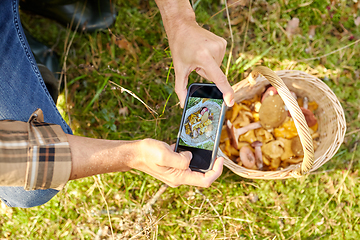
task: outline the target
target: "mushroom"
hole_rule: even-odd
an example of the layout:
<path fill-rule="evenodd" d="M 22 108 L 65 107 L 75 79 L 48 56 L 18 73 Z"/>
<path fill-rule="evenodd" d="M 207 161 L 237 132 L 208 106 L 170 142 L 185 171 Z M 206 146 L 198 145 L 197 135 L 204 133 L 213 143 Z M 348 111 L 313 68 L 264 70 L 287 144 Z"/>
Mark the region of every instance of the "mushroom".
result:
<path fill-rule="evenodd" d="M 292 159 L 287 159 L 283 162 L 286 164 L 286 163 L 291 164 L 295 164 L 299 163 L 304 159 L 302 158 L 290 158 Z"/>
<path fill-rule="evenodd" d="M 272 96 L 278 94 L 278 93 L 275 87 L 272 86 L 268 88 L 263 94 L 261 100 L 261 102 L 263 102 L 265 98 L 269 97 L 267 96 Z"/>
<path fill-rule="evenodd" d="M 302 145 L 299 137 L 296 137 L 291 140 L 291 149 L 295 156 L 303 156 L 304 154 L 303 147 Z"/>
<path fill-rule="evenodd" d="M 258 101 L 254 103 L 253 106 L 253 111 L 257 113 L 258 113 L 261 107 L 261 102 Z"/>
<path fill-rule="evenodd" d="M 285 110 L 285 105 L 283 101 L 279 95 L 276 95 L 272 96 L 268 96 L 262 103 L 261 107 L 259 111 L 259 115 L 260 121 L 262 126 L 266 129 L 274 128 L 279 126 L 283 123 L 287 116 L 287 112 Z"/>
<path fill-rule="evenodd" d="M 202 109 L 200 113 L 202 115 L 204 115 L 207 111 L 208 113 L 208 109 L 209 108 L 206 107 L 202 108 Z"/>
<path fill-rule="evenodd" d="M 282 141 L 284 144 L 284 153 L 280 156 L 281 160 L 285 160 L 290 158 L 294 156 L 294 152 L 293 154 L 291 147 L 292 143 L 292 140 L 290 140 L 283 138 L 279 138 L 276 140 Z"/>
<path fill-rule="evenodd" d="M 243 110 L 250 112 L 251 111 L 250 108 L 249 108 L 245 105 L 240 103 L 236 103 L 235 101 L 234 105 L 231 110 L 231 115 L 226 119 L 230 119 L 231 122 L 235 122 L 234 121 L 237 117 L 239 113 Z"/>
<path fill-rule="evenodd" d="M 303 108 L 308 109 L 308 104 L 309 102 L 307 97 L 304 97 L 303 100 Z"/>
<path fill-rule="evenodd" d="M 192 133 L 193 133 L 193 138 L 197 138 L 199 135 L 199 128 L 195 129 L 194 129 Z"/>
<path fill-rule="evenodd" d="M 230 143 L 230 141 L 226 141 L 225 144 L 225 150 L 229 155 L 238 156 L 239 156 L 239 151 L 233 147 Z"/>
<path fill-rule="evenodd" d="M 231 122 L 229 121 L 231 120 L 227 120 L 227 128 L 228 134 L 230 138 L 231 143 L 234 148 L 238 149 L 238 142 L 239 136 L 249 131 L 250 130 L 256 129 L 261 127 L 261 126 L 260 122 L 257 122 L 251 123 L 248 125 L 244 127 L 240 128 L 235 128 Z"/>
<path fill-rule="evenodd" d="M 223 126 L 222 129 L 220 139 L 221 144 L 223 142 L 224 142 L 229 139 L 228 132 L 226 129 L 226 126 Z"/>
<path fill-rule="evenodd" d="M 263 168 L 263 164 L 262 153 L 261 146 L 263 145 L 262 142 L 258 141 L 256 141 L 251 144 L 251 145 L 255 150 L 255 161 L 257 166 L 259 170 L 262 170 Z"/>
<path fill-rule="evenodd" d="M 274 140 L 274 138 L 272 134 L 268 131 L 263 128 L 260 128 L 255 130 L 255 134 L 258 141 L 260 141 L 264 143 L 267 143 L 273 140 Z"/>
<path fill-rule="evenodd" d="M 201 119 L 201 123 L 204 124 L 209 118 L 209 111 L 207 111 L 203 113 Z"/>
<path fill-rule="evenodd" d="M 272 159 L 280 158 L 281 156 L 284 152 L 284 143 L 279 140 L 275 140 L 263 145 L 262 147 L 262 151 L 264 154 L 265 155 Z"/>
<path fill-rule="evenodd" d="M 271 162 L 265 155 L 262 155 L 263 163 L 268 166 L 272 163 Z"/>
<path fill-rule="evenodd" d="M 275 158 L 274 160 L 273 158 L 270 164 L 270 169 L 273 170 L 277 170 L 280 165 L 281 161 L 281 159 L 279 158 Z"/>
<path fill-rule="evenodd" d="M 248 142 L 250 144 L 258 139 L 256 137 L 254 131 L 255 130 L 249 130 L 249 131 L 242 135 L 240 135 L 239 140 L 239 141 L 244 142 Z"/>
<path fill-rule="evenodd" d="M 317 121 L 317 120 L 315 116 L 311 110 L 310 112 L 310 110 L 303 107 L 301 107 L 302 113 L 304 114 L 305 118 L 306 121 L 309 127 L 312 127 L 316 125 Z"/>
<path fill-rule="evenodd" d="M 275 138 L 282 138 L 291 139 L 294 137 L 298 136 L 298 134 L 294 121 L 291 117 L 287 117 L 283 124 L 280 126 L 274 129 L 274 134 Z"/>
<path fill-rule="evenodd" d="M 244 111 L 240 111 L 236 119 L 233 121 L 232 122 L 233 125 L 238 128 L 243 127 L 251 123 L 252 114 L 250 112 Z"/>
<path fill-rule="evenodd" d="M 246 168 L 253 169 L 255 166 L 255 158 L 254 154 L 251 149 L 251 148 L 247 146 L 243 146 L 240 150 L 240 152 L 239 156 L 242 163 Z"/>
<path fill-rule="evenodd" d="M 314 101 L 312 101 L 308 103 L 308 109 L 312 111 L 313 112 L 318 109 L 318 104 Z"/>

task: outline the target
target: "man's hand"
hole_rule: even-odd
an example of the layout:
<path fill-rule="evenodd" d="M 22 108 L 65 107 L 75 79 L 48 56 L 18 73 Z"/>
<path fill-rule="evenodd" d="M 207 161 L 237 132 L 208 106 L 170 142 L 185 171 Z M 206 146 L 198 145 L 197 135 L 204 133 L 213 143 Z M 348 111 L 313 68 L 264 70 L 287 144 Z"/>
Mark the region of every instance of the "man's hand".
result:
<path fill-rule="evenodd" d="M 172 187 L 176 187 L 182 185 L 190 185 L 202 187 L 208 187 L 222 174 L 223 158 L 218 158 L 215 162 L 212 170 L 205 173 L 196 172 L 191 170 L 189 167 L 190 161 L 192 157 L 191 152 L 184 152 L 178 153 L 174 152 L 174 145 L 170 146 L 163 142 L 151 139 L 146 139 L 138 142 L 138 153 L 134 159 L 129 163 L 129 167 L 134 168 L 149 174 Z"/>
<path fill-rule="evenodd" d="M 226 49 L 226 40 L 202 28 L 194 22 L 187 25 L 179 27 L 171 38 L 169 36 L 169 42 L 175 69 L 175 90 L 180 100 L 181 107 L 184 107 L 187 92 L 188 78 L 190 73 L 195 70 L 199 75 L 212 82 L 214 82 L 223 94 L 225 102 L 228 106 L 233 106 L 233 90 L 228 82 L 226 77 L 220 68 Z"/>
<path fill-rule="evenodd" d="M 188 0 L 155 0 L 160 10 L 168 38 L 174 64 L 175 72 L 175 90 L 180 100 L 181 107 L 183 107 L 185 102 L 187 91 L 188 77 L 191 72 L 195 70 L 199 75 L 212 82 L 214 82 L 223 94 L 226 105 L 230 107 L 234 104 L 234 92 L 227 80 L 226 77 L 220 68 L 226 49 L 226 41 L 222 38 L 202 28 L 196 23 L 194 13 Z"/>
<path fill-rule="evenodd" d="M 144 172 L 158 179 L 172 187 L 176 187 L 180 185 L 191 185 L 203 187 L 208 187 L 221 175 L 223 166 L 223 158 L 218 158 L 215 162 L 212 170 L 205 173 L 195 172 L 190 170 L 189 165 L 192 156 L 190 152 L 186 152 L 178 153 L 174 152 L 174 146 L 170 146 L 163 142 L 151 139 L 147 139 L 134 141 L 110 140 L 97 139 L 68 135 L 72 156 L 72 171 L 70 176 L 70 180 L 86 177 L 98 174 L 123 171 L 127 171 L 131 169 L 136 169 Z"/>

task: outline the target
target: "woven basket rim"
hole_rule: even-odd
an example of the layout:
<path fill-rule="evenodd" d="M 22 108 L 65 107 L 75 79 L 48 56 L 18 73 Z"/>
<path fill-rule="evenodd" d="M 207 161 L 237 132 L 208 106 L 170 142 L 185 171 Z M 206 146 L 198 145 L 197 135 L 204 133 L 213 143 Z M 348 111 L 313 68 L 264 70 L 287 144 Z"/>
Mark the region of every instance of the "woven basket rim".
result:
<path fill-rule="evenodd" d="M 346 131 L 346 123 L 344 111 L 338 99 L 331 89 L 320 79 L 314 76 L 299 70 L 280 70 L 274 72 L 281 78 L 290 80 L 299 79 L 306 80 L 323 92 L 333 105 L 336 116 L 337 122 L 336 132 L 334 141 L 327 150 L 326 152 L 314 160 L 314 164 L 309 171 L 309 173 L 314 171 L 320 167 L 334 156 L 343 142 Z M 300 172 L 301 163 L 292 165 L 283 169 L 275 171 L 264 171 L 247 169 L 235 163 L 226 156 L 219 147 L 219 155 L 225 158 L 224 165 L 235 173 L 245 178 L 256 179 L 278 179 L 295 178 L 303 176 Z M 244 88 L 249 88 L 251 84 L 248 79 L 244 79 L 233 86 L 234 91 Z M 257 84 L 267 81 L 263 76 L 259 76 L 255 79 Z"/>

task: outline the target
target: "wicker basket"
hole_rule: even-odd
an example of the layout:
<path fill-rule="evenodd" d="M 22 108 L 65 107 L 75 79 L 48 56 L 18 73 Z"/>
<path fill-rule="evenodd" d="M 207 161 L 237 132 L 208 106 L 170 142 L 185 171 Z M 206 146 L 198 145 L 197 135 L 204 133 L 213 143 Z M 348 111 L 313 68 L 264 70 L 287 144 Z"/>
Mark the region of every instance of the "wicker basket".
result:
<path fill-rule="evenodd" d="M 219 155 L 225 158 L 224 165 L 237 174 L 245 178 L 258 179 L 283 179 L 295 177 L 300 177 L 306 173 L 314 171 L 332 158 L 339 148 L 343 141 L 346 130 L 346 124 L 343 110 L 336 96 L 327 85 L 317 78 L 301 71 L 285 70 L 275 72 L 265 67 L 260 66 L 255 68 L 248 78 L 240 82 L 233 86 L 235 93 L 235 101 L 240 102 L 246 99 L 251 99 L 257 94 L 261 93 L 269 83 L 275 87 L 289 110 L 294 120 L 304 151 L 304 158 L 302 162 L 298 164 L 291 165 L 281 170 L 273 171 L 264 171 L 248 169 L 237 164 L 231 160 L 219 149 Z M 309 130 L 304 117 L 296 101 L 292 96 L 290 92 L 291 90 L 301 97 L 307 96 L 310 102 L 314 100 L 318 103 L 318 108 L 315 113 L 318 121 L 318 131 L 320 135 L 320 144 L 315 152 L 313 150 L 313 145 Z"/>

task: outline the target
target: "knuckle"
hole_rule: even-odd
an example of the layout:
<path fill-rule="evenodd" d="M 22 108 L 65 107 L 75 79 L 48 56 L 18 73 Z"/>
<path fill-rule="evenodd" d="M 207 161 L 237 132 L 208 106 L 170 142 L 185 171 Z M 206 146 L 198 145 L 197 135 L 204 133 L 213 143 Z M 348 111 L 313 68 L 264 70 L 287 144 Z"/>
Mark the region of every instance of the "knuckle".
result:
<path fill-rule="evenodd" d="M 207 48 L 201 48 L 197 50 L 196 57 L 198 61 L 203 61 L 203 60 L 208 58 L 211 57 L 211 56 Z"/>

